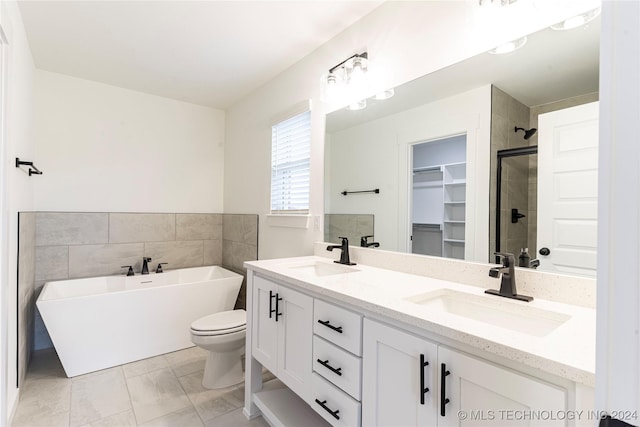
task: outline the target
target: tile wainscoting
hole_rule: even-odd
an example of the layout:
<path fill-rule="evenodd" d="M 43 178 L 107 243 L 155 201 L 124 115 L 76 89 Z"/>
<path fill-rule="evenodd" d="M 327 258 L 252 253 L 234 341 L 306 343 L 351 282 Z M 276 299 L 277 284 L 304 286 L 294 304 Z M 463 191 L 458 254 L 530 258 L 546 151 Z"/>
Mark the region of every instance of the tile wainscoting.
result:
<path fill-rule="evenodd" d="M 347 237 L 351 245 L 356 246 L 360 244 L 360 237 L 365 236 L 374 235 L 374 214 L 325 214 L 324 220 L 325 224 L 324 242 L 330 242 L 339 243 L 342 236 Z M 373 242 L 374 238 L 368 241 Z"/>
<path fill-rule="evenodd" d="M 161 262 L 166 262 L 165 270 L 210 265 L 219 265 L 244 275 L 243 262 L 257 259 L 258 237 L 258 215 L 244 214 L 182 213 L 21 212 L 19 236 L 19 270 L 18 291 L 19 299 L 18 328 L 19 332 L 18 377 L 22 381 L 32 350 L 51 348 L 52 344 L 35 307 L 35 301 L 44 284 L 48 281 L 123 274 L 122 265 L 132 265 L 137 275 L 141 272 L 143 257 L 151 257 L 150 270 Z M 245 308 L 244 282 L 235 308 Z"/>

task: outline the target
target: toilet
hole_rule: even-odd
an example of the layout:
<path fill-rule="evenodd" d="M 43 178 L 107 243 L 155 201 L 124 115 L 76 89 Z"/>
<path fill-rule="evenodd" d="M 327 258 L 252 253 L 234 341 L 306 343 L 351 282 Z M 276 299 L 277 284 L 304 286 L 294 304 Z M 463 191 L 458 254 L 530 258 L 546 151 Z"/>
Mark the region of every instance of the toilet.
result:
<path fill-rule="evenodd" d="M 205 388 L 216 389 L 228 387 L 244 381 L 242 358 L 245 350 L 246 310 L 231 310 L 216 313 L 199 318 L 191 324 L 191 342 L 209 352 L 206 362 L 202 383 Z"/>

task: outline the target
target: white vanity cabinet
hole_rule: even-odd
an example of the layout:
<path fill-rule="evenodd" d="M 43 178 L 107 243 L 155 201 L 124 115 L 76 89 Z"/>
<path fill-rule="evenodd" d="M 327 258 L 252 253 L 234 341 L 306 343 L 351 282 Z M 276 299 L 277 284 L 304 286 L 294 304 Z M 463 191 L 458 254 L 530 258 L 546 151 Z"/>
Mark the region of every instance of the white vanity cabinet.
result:
<path fill-rule="evenodd" d="M 365 318 L 364 324 L 363 351 L 363 397 L 362 426 L 432 426 L 436 417 L 437 403 L 437 345 L 429 341 Z"/>
<path fill-rule="evenodd" d="M 361 415 L 361 386 L 362 382 L 361 371 L 362 315 L 316 298 L 314 302 L 313 341 L 313 359 L 312 398 L 311 405 L 325 420 L 335 427 L 359 426 Z"/>
<path fill-rule="evenodd" d="M 385 279 L 375 283 L 375 275 L 343 275 L 315 278 L 312 273 L 326 271 L 321 268 L 299 270 L 301 266 L 318 266 L 324 261 L 316 259 L 301 261 L 295 258 L 286 264 L 281 259 L 250 262 L 247 272 L 247 347 L 244 414 L 249 418 L 261 415 L 273 426 L 337 427 L 414 426 L 559 426 L 574 427 L 594 424 L 587 417 L 594 407 L 593 388 L 588 385 L 590 371 L 583 369 L 590 363 L 564 343 L 568 341 L 586 355 L 592 341 L 588 337 L 572 339 L 584 325 L 595 324 L 591 313 L 579 308 L 567 308 L 573 317 L 560 327 L 574 332 L 571 336 L 560 330 L 545 337 L 514 333 L 502 338 L 500 331 L 483 331 L 477 335 L 464 332 L 462 319 L 459 326 L 447 323 L 454 318 L 443 315 L 428 321 L 402 311 L 406 305 L 394 300 L 387 302 L 376 288 L 363 286 L 368 276 L 378 287 L 398 285 L 393 272 L 378 273 Z M 274 373 L 286 387 L 282 388 L 279 383 L 262 384 L 262 367 Z M 555 347 L 542 355 L 521 349 L 562 345 L 563 354 Z M 362 289 L 362 297 L 349 287 L 352 283 Z M 554 363 L 567 368 L 569 372 L 559 372 Z M 372 267 L 360 266 L 365 272 Z"/>
<path fill-rule="evenodd" d="M 253 276 L 253 297 L 251 330 L 252 338 L 251 354 L 254 358 L 275 375 L 295 393 L 307 401 L 309 395 L 311 380 L 313 299 L 308 296 L 260 276 Z"/>
<path fill-rule="evenodd" d="M 363 377 L 362 426 L 419 426 L 502 425 L 507 426 L 532 425 L 532 417 L 539 415 L 544 418 L 548 414 L 564 414 L 567 409 L 567 390 L 467 355 L 398 329 L 365 318 L 363 342 Z M 565 419 L 551 419 L 533 420 L 535 425 L 565 425 Z"/>

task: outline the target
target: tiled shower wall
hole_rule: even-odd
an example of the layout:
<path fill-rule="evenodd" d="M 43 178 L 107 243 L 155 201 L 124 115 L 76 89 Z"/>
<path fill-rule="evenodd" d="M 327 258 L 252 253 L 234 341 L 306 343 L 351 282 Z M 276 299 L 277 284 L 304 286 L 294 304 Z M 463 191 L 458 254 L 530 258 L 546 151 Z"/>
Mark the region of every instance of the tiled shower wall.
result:
<path fill-rule="evenodd" d="M 20 306 L 20 329 L 26 337 L 19 343 L 27 349 L 18 359 L 26 364 L 29 348 L 40 349 L 52 346 L 38 313 L 34 309 L 35 301 L 45 281 L 123 274 L 127 271 L 120 266 L 132 265 L 137 275 L 141 272 L 142 257 L 151 257 L 150 272 L 161 262 L 168 262 L 164 269 L 172 269 L 212 265 L 220 265 L 231 270 L 244 274 L 243 261 L 257 259 L 258 215 L 167 213 L 88 213 L 66 212 L 20 213 L 21 223 L 20 239 L 27 241 L 20 249 L 21 271 L 33 271 L 32 279 L 27 278 L 19 283 L 19 295 L 25 295 Z M 236 307 L 244 308 L 244 283 Z M 34 334 L 30 335 L 31 325 L 27 322 L 33 322 Z M 33 336 L 33 346 L 28 345 L 30 336 Z"/>
<path fill-rule="evenodd" d="M 528 107 L 493 85 L 491 104 L 492 111 L 491 126 L 491 164 L 490 187 L 490 255 L 495 252 L 496 221 L 497 159 L 497 152 L 501 150 L 532 145 L 531 140 L 524 140 L 522 131 L 514 132 L 515 126 L 530 129 L 529 122 L 530 112 Z M 529 198 L 527 189 L 529 174 L 528 159 L 509 163 L 503 160 L 503 175 L 501 215 L 501 252 L 512 252 L 517 257 L 521 248 L 528 247 L 528 227 L 530 215 L 528 204 Z M 527 216 L 513 225 L 510 220 L 511 208 L 517 208 Z M 523 162 L 522 167 L 513 167 Z M 524 185 L 524 190 L 520 184 Z"/>

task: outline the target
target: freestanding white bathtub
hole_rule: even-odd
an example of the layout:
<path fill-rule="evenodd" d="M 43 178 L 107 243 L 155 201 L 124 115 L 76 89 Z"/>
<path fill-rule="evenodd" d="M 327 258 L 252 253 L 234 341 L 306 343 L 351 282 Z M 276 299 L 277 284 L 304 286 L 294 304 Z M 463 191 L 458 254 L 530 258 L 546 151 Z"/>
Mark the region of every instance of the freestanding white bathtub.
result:
<path fill-rule="evenodd" d="M 167 271 L 159 274 L 128 276 L 114 276 L 47 282 L 36 303 L 67 376 L 71 377 L 193 346 L 190 337 L 190 326 L 193 321 L 205 315 L 233 309 L 243 280 L 242 276 L 218 266 L 208 266 Z"/>

